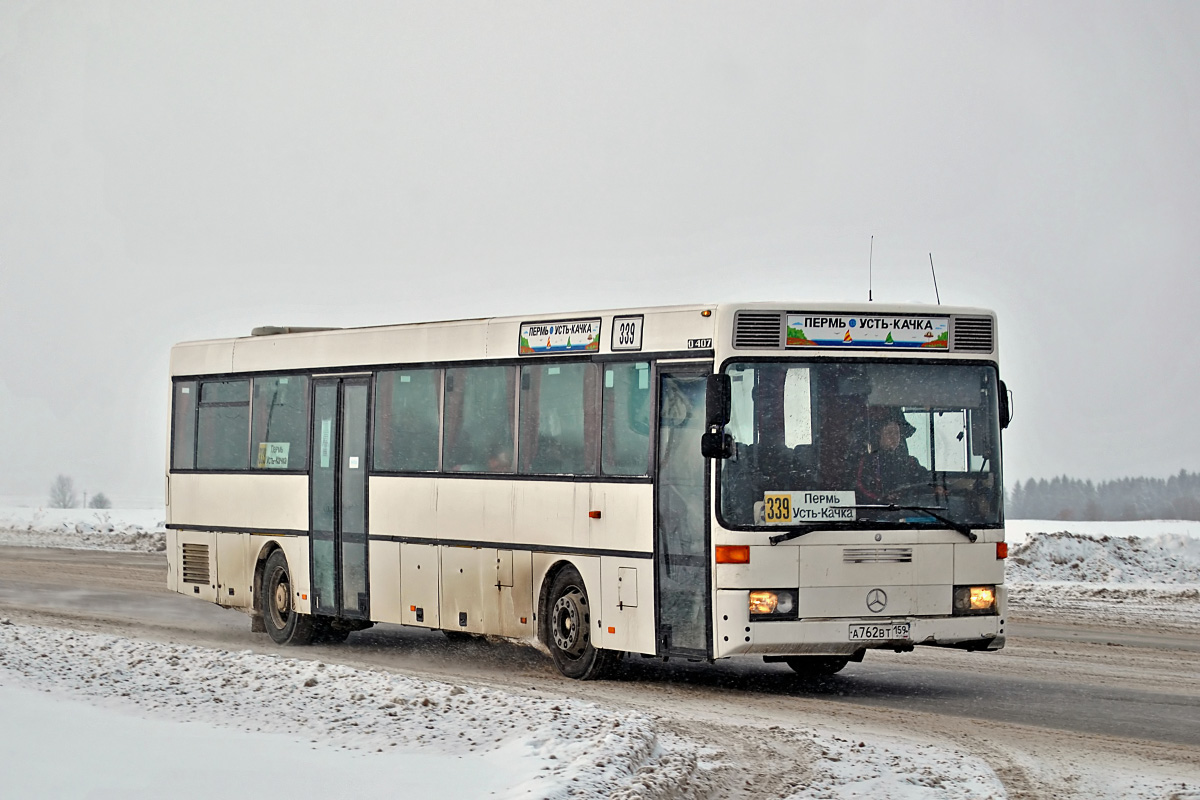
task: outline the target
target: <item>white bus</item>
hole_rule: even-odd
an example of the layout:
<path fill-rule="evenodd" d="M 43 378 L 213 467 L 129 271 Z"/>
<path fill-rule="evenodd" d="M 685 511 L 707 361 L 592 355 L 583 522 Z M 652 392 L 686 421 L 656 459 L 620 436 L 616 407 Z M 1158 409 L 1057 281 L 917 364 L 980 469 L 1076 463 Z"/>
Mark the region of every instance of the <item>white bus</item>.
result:
<path fill-rule="evenodd" d="M 1006 641 L 1000 430 L 1008 419 L 1007 391 L 999 378 L 994 315 L 983 309 L 869 304 L 760 303 L 667 307 L 342 329 L 257 328 L 250 337 L 178 344 L 171 351 L 172 404 L 167 496 L 169 589 L 250 613 L 253 628 L 286 645 L 337 639 L 379 622 L 541 643 L 564 676 L 602 677 L 626 654 L 708 660 L 748 655 L 786 663 L 801 674 L 829 674 L 872 649 L 904 651 L 920 645 L 995 651 Z"/>

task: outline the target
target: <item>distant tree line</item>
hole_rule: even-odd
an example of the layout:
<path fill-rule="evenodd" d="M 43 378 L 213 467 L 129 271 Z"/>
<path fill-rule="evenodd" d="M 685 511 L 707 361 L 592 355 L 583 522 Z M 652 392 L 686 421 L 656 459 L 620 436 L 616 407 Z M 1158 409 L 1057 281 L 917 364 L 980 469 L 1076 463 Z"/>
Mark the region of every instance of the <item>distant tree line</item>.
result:
<path fill-rule="evenodd" d="M 51 508 L 64 509 L 77 508 L 80 504 L 79 497 L 74 487 L 73 479 L 67 475 L 59 474 L 51 486 L 48 504 Z M 86 501 L 87 507 L 95 509 L 108 509 L 112 507 L 111 502 L 103 492 L 98 492 Z"/>
<path fill-rule="evenodd" d="M 1181 472 L 1167 479 L 1149 478 L 1126 478 L 1098 483 L 1063 476 L 1016 483 L 1008 494 L 1007 517 L 1017 519 L 1098 520 L 1111 521 L 1157 519 L 1200 520 L 1200 473 Z"/>

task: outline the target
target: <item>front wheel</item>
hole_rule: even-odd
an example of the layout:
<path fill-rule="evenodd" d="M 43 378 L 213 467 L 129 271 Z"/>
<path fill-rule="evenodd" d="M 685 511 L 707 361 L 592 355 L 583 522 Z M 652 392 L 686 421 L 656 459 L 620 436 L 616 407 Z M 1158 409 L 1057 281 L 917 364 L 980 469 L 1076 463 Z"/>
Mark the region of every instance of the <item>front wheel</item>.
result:
<path fill-rule="evenodd" d="M 543 638 L 559 671 L 566 677 L 582 680 L 602 679 L 615 668 L 620 655 L 613 651 L 597 649 L 591 642 L 591 606 L 582 578 L 572 566 L 560 571 L 553 580 L 547 598 L 547 607 L 543 611 Z"/>
<path fill-rule="evenodd" d="M 801 676 L 807 678 L 821 678 L 831 676 L 842 670 L 849 663 L 849 658 L 845 657 L 823 656 L 800 656 L 786 658 L 785 661 L 792 670 Z"/>
<path fill-rule="evenodd" d="M 294 607 L 294 591 L 287 560 L 283 550 L 276 550 L 267 558 L 260 590 L 260 606 L 266 631 L 277 644 L 305 645 L 313 641 L 314 623 L 312 616 L 297 612 Z"/>

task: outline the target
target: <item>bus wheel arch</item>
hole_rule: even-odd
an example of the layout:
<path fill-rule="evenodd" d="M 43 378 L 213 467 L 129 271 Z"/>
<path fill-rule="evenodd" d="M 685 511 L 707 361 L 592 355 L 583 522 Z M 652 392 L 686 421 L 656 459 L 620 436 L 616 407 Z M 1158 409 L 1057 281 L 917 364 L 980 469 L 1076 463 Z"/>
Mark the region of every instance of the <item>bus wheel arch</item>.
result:
<path fill-rule="evenodd" d="M 593 610 L 587 587 L 579 570 L 569 562 L 563 561 L 554 565 L 543 580 L 539 606 L 539 637 L 547 648 L 556 667 L 566 677 L 582 680 L 600 679 L 611 673 L 620 658 L 618 652 L 596 648 L 592 641 Z"/>
<path fill-rule="evenodd" d="M 294 589 L 287 557 L 282 548 L 273 547 L 262 563 L 261 577 L 256 566 L 256 581 L 259 611 L 266 631 L 275 643 L 289 645 L 304 645 L 312 642 L 314 631 L 314 620 L 310 615 L 297 612 L 294 607 Z"/>

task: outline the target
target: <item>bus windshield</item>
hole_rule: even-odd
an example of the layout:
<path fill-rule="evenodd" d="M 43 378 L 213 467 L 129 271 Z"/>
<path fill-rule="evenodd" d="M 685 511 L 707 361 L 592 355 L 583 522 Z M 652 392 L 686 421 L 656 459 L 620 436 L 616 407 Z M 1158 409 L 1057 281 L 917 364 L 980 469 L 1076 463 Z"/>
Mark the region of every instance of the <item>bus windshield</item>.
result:
<path fill-rule="evenodd" d="M 995 527 L 1001 525 L 1002 483 L 999 472 L 998 379 L 993 365 L 831 360 L 827 361 L 751 361 L 730 363 L 726 370 L 731 379 L 731 420 L 726 429 L 736 442 L 732 457 L 721 462 L 718 500 L 721 523 L 733 529 L 777 529 L 781 526 L 858 527 L 946 527 L 926 510 L 970 527 Z"/>

